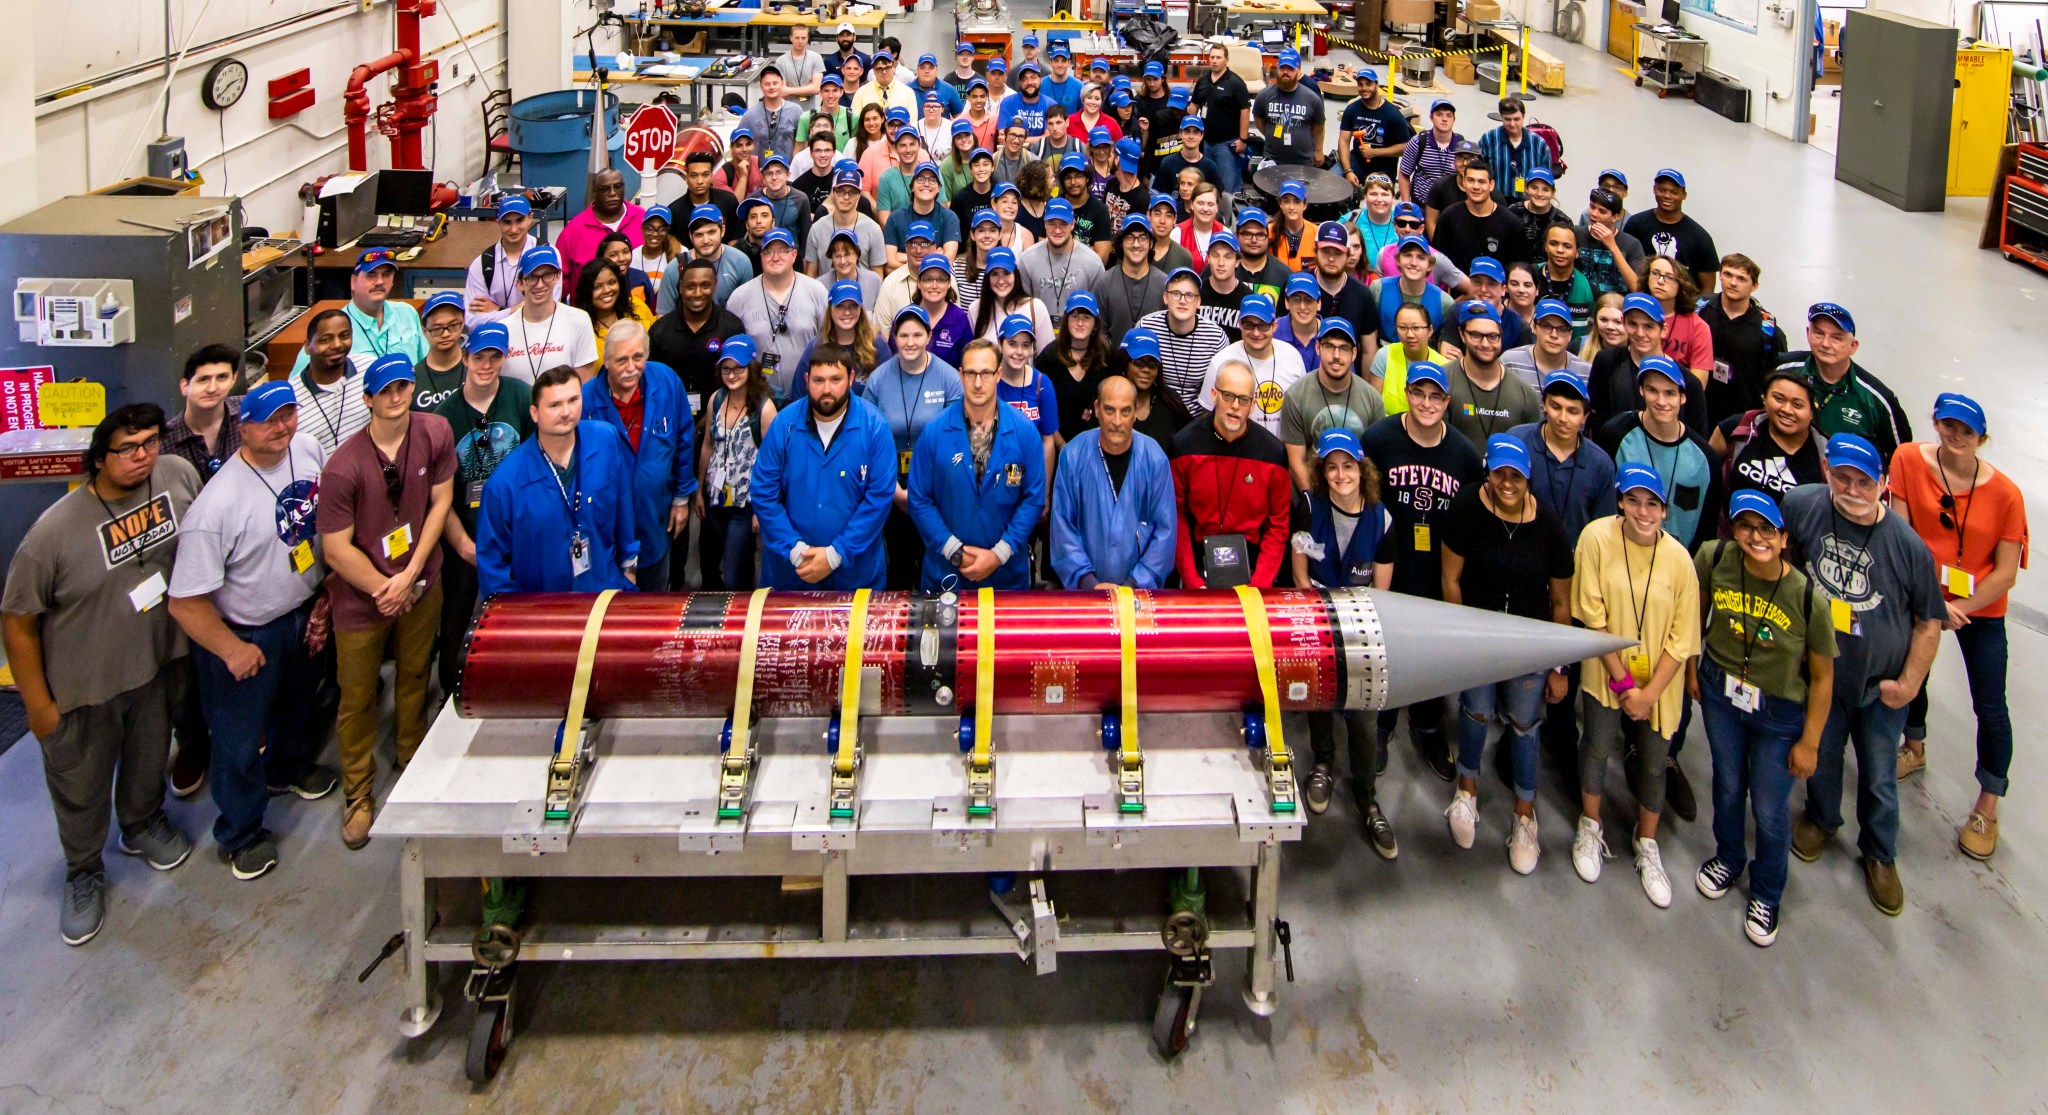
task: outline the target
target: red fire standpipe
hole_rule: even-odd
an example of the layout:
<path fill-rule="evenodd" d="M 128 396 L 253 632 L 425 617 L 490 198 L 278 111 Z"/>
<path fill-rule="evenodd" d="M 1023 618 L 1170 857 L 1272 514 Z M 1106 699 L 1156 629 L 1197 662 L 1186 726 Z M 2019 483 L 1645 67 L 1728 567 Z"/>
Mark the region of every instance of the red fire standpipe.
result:
<path fill-rule="evenodd" d="M 436 13 L 436 0 L 397 0 L 395 7 L 397 50 L 352 70 L 344 94 L 344 118 L 348 135 L 350 170 L 368 171 L 368 125 L 375 116 L 380 129 L 391 137 L 391 164 L 394 169 L 426 169 L 420 135 L 437 108 L 432 88 L 438 76 L 438 62 L 421 60 L 420 20 Z M 367 85 L 376 75 L 396 70 L 388 113 L 372 111 Z"/>

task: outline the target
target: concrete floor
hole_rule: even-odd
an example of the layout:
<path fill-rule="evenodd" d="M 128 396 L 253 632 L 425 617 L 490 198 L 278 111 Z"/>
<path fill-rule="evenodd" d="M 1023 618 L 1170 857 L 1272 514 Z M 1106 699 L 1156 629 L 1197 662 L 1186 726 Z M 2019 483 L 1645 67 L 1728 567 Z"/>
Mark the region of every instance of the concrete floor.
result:
<path fill-rule="evenodd" d="M 0 976 L 0 1112 L 173 1112 L 1105 1110 L 1464 1111 L 1595 1109 L 1775 1111 L 2048 1111 L 2047 1015 L 2038 960 L 2048 948 L 2048 829 L 2032 789 L 2044 775 L 2025 731 L 1998 860 L 1986 867 L 1960 857 L 1953 835 L 1974 794 L 1966 691 L 1951 642 L 1935 668 L 1932 766 L 1902 791 L 1905 916 L 1886 919 L 1866 902 L 1856 861 L 1842 850 L 1794 868 L 1780 943 L 1762 952 L 1741 939 L 1739 899 L 1708 904 L 1689 885 L 1711 842 L 1705 823 L 1669 826 L 1663 846 L 1678 894 L 1670 911 L 1650 908 L 1623 858 L 1592 888 L 1570 871 L 1566 790 L 1547 771 L 1541 797 L 1544 860 L 1533 878 L 1514 877 L 1503 863 L 1507 794 L 1485 782 L 1479 847 L 1459 853 L 1439 818 L 1449 793 L 1398 743 L 1381 794 L 1404 845 L 1397 864 L 1375 860 L 1341 805 L 1287 853 L 1284 898 L 1298 975 L 1269 1026 L 1255 1025 L 1234 999 L 1242 962 L 1226 960 L 1193 1049 L 1169 1065 L 1150 1052 L 1146 1025 L 1162 966 L 1154 957 L 1061 959 L 1059 975 L 1040 980 L 1005 960 L 526 967 L 524 1030 L 494 1085 L 475 1092 L 460 1077 L 465 1033 L 457 1010 L 416 1043 L 398 1036 L 395 973 L 387 967 L 360 987 L 353 977 L 396 926 L 397 844 L 383 839 L 352 855 L 337 843 L 335 801 L 278 805 L 283 866 L 255 884 L 233 882 L 205 840 L 191 863 L 166 876 L 110 854 L 113 902 L 105 933 L 86 949 L 66 949 L 53 931 L 61 867 L 34 745 L 0 755 L 0 939 L 12 952 Z M 1545 43 L 1571 66 L 1572 91 L 1536 106 L 1567 137 L 1573 209 L 1599 167 L 1621 165 L 1645 188 L 1658 165 L 1685 168 L 1696 212 L 1727 250 L 1745 250 L 1764 266 L 1763 300 L 1783 313 L 1825 297 L 1846 302 L 1864 325 L 1863 362 L 1893 383 L 1920 420 L 1939 389 L 1969 390 L 1995 418 L 1990 457 L 2035 493 L 2048 492 L 2048 417 L 2042 406 L 2047 278 L 1975 249 L 1981 202 L 1942 214 L 1906 215 L 1835 183 L 1825 154 L 1632 89 L 1598 53 Z M 2030 728 L 2048 714 L 2038 661 L 2048 578 L 2020 579 L 2011 675 L 2015 720 Z M 904 32 L 909 50 L 943 48 L 951 27 L 944 12 L 918 17 Z M 172 817 L 197 834 L 213 819 L 205 802 L 172 804 Z M 1696 786 L 1708 782 L 1707 750 L 1697 737 L 1683 758 Z M 1463 117 L 1476 129 L 1491 99 L 1457 86 Z"/>

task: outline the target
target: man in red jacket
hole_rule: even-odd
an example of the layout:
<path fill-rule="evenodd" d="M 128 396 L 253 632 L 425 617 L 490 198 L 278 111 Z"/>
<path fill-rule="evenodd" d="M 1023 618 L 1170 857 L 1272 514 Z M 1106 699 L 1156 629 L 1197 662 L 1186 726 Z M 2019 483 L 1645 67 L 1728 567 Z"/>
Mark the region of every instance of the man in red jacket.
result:
<path fill-rule="evenodd" d="M 1177 543 L 1177 566 L 1185 588 L 1230 587 L 1239 583 L 1272 588 L 1286 556 L 1292 491 L 1285 449 L 1277 437 L 1251 420 L 1257 381 L 1249 365 L 1232 359 L 1218 370 L 1214 387 L 1215 408 L 1208 421 L 1189 424 L 1174 438 L 1172 467 L 1181 526 Z"/>

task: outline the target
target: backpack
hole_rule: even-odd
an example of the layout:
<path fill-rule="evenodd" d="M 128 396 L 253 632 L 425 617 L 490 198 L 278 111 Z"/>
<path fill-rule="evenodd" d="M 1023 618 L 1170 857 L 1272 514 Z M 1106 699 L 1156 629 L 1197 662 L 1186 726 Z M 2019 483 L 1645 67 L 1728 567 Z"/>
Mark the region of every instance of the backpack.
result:
<path fill-rule="evenodd" d="M 1561 178 L 1567 173 L 1567 167 L 1564 158 L 1564 149 L 1561 136 L 1555 127 L 1540 122 L 1531 122 L 1527 128 L 1541 137 L 1549 146 L 1554 177 Z"/>

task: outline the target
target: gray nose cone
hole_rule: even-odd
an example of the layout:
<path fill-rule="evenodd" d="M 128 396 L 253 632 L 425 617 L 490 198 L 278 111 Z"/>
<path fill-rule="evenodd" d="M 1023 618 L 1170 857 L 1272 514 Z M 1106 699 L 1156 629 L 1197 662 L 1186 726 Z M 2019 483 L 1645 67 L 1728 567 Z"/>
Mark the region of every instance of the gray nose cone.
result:
<path fill-rule="evenodd" d="M 1456 605 L 1390 591 L 1351 589 L 1330 592 L 1345 641 L 1347 668 L 1357 676 L 1375 640 L 1385 653 L 1376 663 L 1385 685 L 1368 687 L 1365 701 L 1355 675 L 1346 704 L 1353 708 L 1393 708 L 1548 669 L 1635 645 L 1631 640 L 1587 630 Z M 1364 597 L 1371 608 L 1359 608 L 1357 597 Z M 1377 640 L 1370 629 L 1376 618 Z"/>

